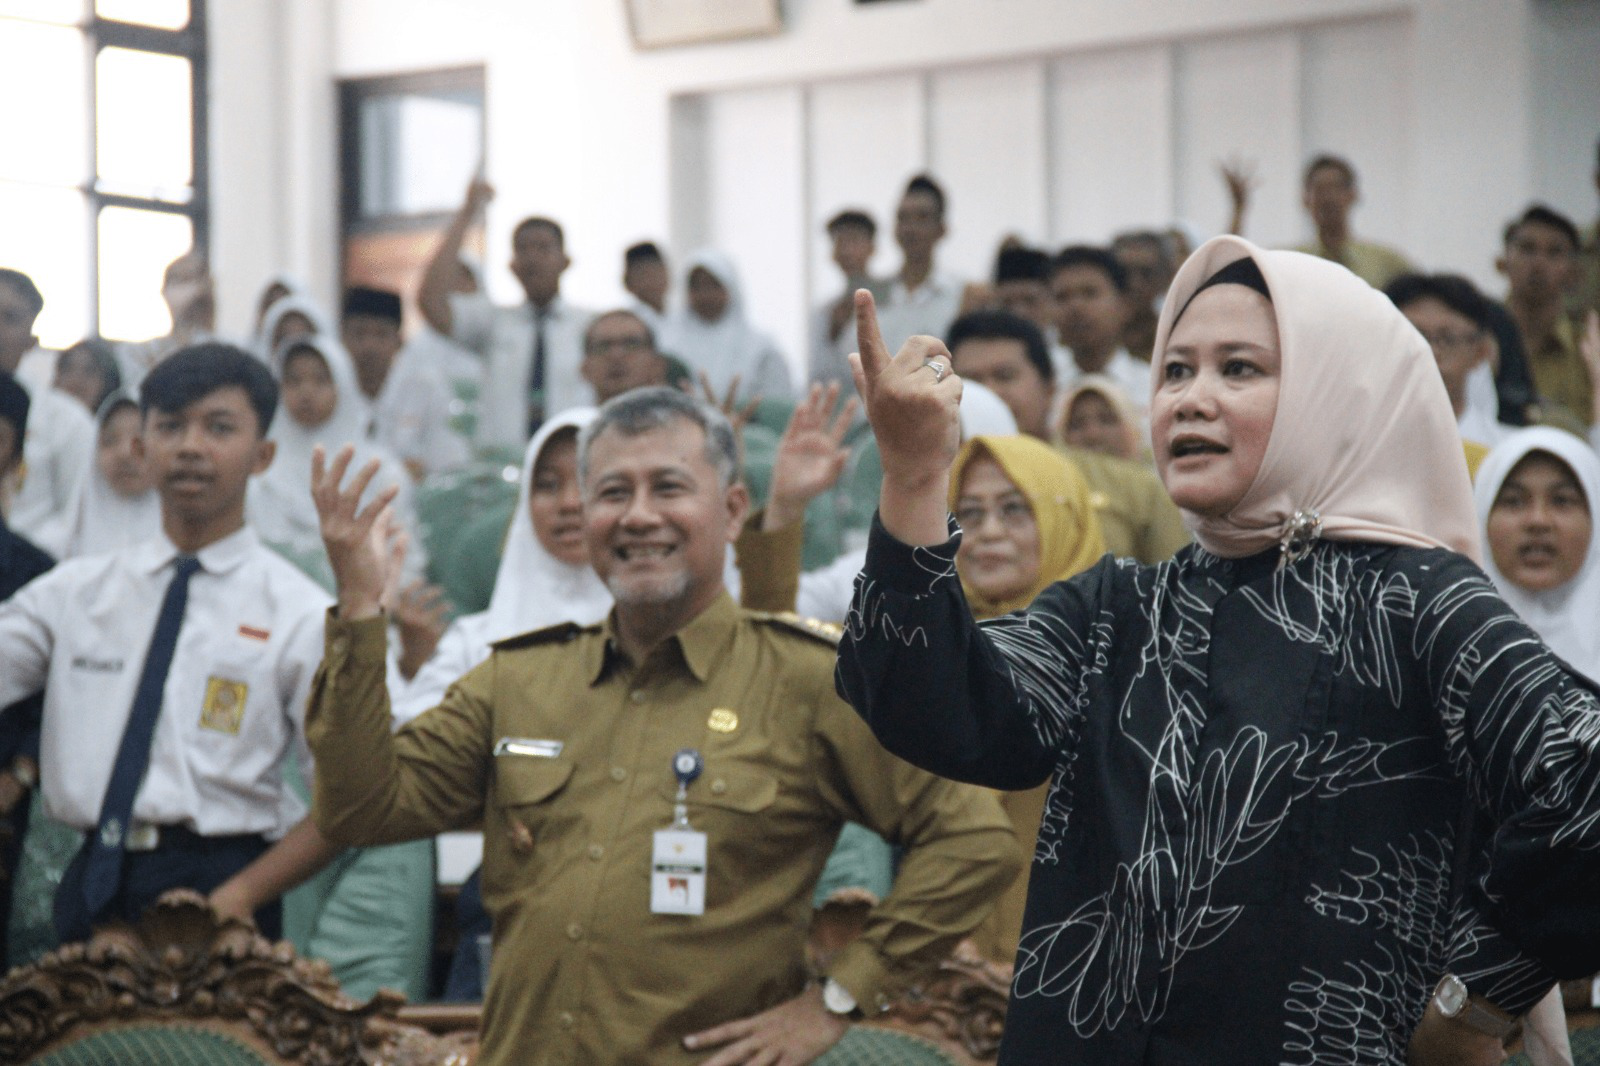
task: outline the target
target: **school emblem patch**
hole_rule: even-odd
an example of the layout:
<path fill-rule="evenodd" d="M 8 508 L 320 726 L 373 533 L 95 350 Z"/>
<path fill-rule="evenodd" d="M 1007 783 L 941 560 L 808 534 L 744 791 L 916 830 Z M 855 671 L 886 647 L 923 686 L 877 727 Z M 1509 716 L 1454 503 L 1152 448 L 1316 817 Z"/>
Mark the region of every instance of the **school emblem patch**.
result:
<path fill-rule="evenodd" d="M 234 735 L 239 733 L 248 693 L 248 685 L 244 682 L 213 676 L 208 679 L 200 721 L 201 728 Z"/>

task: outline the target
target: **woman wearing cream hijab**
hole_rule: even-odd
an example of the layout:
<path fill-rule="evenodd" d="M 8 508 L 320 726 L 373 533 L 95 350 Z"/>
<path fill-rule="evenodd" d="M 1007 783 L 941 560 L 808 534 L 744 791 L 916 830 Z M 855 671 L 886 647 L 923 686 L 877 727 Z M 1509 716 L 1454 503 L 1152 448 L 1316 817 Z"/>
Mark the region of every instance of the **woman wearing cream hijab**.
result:
<path fill-rule="evenodd" d="M 839 687 L 892 752 L 936 773 L 1005 790 L 1052 784 L 1039 830 L 1000 1063 L 1406 1061 L 1497 1062 L 1509 1027 L 1563 977 L 1600 970 L 1600 923 L 1576 921 L 1598 906 L 1584 896 L 1600 874 L 1600 702 L 1593 687 L 1535 641 L 1478 568 L 1479 541 L 1452 411 L 1425 341 L 1383 296 L 1336 264 L 1223 236 L 1204 245 L 1179 271 L 1164 306 L 1152 358 L 1152 435 L 1158 472 L 1199 542 L 1154 567 L 1110 559 L 1041 593 L 1028 610 L 977 625 L 962 595 L 947 504 L 959 385 L 938 342 L 915 337 L 892 359 L 877 333 L 869 297 L 858 294 L 862 354 L 857 376 L 884 461 L 880 515 L 840 650 Z M 1550 884 L 1551 862 L 1575 874 L 1567 884 Z"/>

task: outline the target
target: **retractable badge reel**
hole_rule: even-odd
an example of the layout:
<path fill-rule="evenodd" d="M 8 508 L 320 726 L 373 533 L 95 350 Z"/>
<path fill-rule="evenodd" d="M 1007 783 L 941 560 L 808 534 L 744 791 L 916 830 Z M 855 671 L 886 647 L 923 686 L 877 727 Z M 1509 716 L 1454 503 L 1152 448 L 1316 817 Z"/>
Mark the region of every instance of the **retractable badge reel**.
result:
<path fill-rule="evenodd" d="M 687 789 L 703 773 L 704 763 L 699 750 L 685 748 L 673 755 L 671 769 L 677 781 L 673 821 L 671 827 L 654 832 L 651 889 L 651 912 L 661 914 L 700 915 L 704 914 L 707 850 L 707 834 L 692 829 L 688 820 Z"/>

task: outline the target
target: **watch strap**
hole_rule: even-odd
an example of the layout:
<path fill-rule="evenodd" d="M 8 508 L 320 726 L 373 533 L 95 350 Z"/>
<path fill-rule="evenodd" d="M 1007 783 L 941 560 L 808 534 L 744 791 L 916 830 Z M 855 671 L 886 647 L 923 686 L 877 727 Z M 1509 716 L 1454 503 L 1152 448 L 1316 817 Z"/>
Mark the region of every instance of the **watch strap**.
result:
<path fill-rule="evenodd" d="M 1468 998 L 1458 1016 L 1459 1020 L 1476 1030 L 1503 1041 L 1515 1030 L 1516 1020 L 1486 1008 Z"/>

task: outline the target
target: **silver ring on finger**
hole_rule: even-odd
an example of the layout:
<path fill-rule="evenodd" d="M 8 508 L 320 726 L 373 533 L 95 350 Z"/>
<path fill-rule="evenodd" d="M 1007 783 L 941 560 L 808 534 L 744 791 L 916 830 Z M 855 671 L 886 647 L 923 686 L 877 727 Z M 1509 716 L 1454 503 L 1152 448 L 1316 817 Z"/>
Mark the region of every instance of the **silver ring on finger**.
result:
<path fill-rule="evenodd" d="M 943 378 L 949 371 L 942 361 L 932 359 L 928 359 L 923 362 L 922 366 L 932 370 L 935 374 L 935 380 L 936 384 L 941 383 Z"/>

